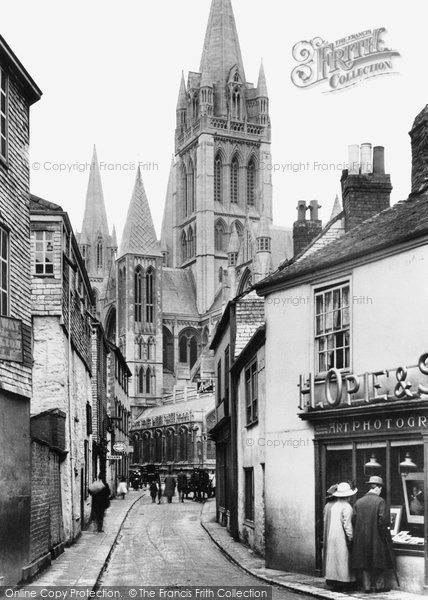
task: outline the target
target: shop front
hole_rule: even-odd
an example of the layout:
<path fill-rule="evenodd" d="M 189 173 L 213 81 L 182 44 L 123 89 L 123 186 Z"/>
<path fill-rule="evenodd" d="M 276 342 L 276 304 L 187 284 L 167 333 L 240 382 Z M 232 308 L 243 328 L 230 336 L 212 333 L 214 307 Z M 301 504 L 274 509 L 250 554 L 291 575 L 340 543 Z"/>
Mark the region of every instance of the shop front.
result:
<path fill-rule="evenodd" d="M 385 483 L 385 499 L 391 511 L 391 526 L 390 531 L 401 590 L 420 593 L 428 589 L 427 519 L 428 459 L 428 398 L 427 394 L 428 376 L 426 372 L 427 355 L 423 355 L 416 366 L 364 374 L 359 376 L 331 370 L 323 381 L 300 380 L 302 419 L 311 423 L 314 430 L 315 460 L 315 474 L 316 567 L 320 575 L 322 567 L 323 524 L 322 518 L 326 492 L 330 485 L 343 481 L 349 481 L 358 488 L 357 499 L 368 491 L 367 481 L 371 475 L 381 476 Z M 391 575 L 391 586 L 397 585 Z"/>

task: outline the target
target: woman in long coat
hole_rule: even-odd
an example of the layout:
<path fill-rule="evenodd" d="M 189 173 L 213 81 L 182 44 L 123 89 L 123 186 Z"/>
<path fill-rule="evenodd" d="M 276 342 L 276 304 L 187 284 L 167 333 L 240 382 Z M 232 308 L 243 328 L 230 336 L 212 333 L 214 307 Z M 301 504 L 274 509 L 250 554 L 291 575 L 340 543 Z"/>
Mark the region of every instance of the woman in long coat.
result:
<path fill-rule="evenodd" d="M 336 499 L 331 505 L 326 507 L 325 512 L 327 516 L 325 525 L 324 552 L 325 576 L 327 583 L 333 587 L 337 588 L 341 586 L 345 586 L 356 579 L 354 574 L 350 567 L 350 554 L 349 547 L 353 537 L 352 516 L 353 510 L 348 500 L 358 492 L 352 489 L 349 483 L 343 482 L 338 485 L 336 491 L 332 494 Z"/>

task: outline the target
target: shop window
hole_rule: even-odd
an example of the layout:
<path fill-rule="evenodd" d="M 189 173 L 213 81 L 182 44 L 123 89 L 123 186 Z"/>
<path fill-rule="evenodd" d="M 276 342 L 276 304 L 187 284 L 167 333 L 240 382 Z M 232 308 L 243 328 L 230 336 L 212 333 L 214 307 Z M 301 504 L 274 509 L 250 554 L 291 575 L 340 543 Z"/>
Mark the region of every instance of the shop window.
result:
<path fill-rule="evenodd" d="M 245 369 L 245 386 L 246 408 L 246 422 L 248 426 L 258 421 L 258 384 L 257 361 L 254 361 L 250 366 Z"/>
<path fill-rule="evenodd" d="M 315 293 L 315 335 L 316 369 L 318 373 L 324 373 L 333 368 L 340 369 L 350 368 L 350 301 L 349 297 L 350 291 L 349 284 L 347 283 L 320 290 Z"/>
<path fill-rule="evenodd" d="M 326 476 L 323 489 L 328 489 L 331 485 L 345 481 L 358 488 L 357 498 L 362 497 L 369 489 L 367 483 L 372 475 L 382 476 L 385 486 L 382 494 L 391 510 L 391 523 L 392 539 L 397 549 L 404 548 L 423 549 L 424 539 L 424 499 L 426 492 L 424 485 L 424 461 L 423 444 L 417 440 L 397 441 L 383 441 L 335 444 L 326 446 Z"/>
<path fill-rule="evenodd" d="M 245 520 L 253 522 L 254 520 L 254 468 L 244 468 L 245 484 Z"/>
<path fill-rule="evenodd" d="M 53 232 L 45 231 L 35 231 L 35 271 L 36 275 L 42 275 L 53 276 Z"/>

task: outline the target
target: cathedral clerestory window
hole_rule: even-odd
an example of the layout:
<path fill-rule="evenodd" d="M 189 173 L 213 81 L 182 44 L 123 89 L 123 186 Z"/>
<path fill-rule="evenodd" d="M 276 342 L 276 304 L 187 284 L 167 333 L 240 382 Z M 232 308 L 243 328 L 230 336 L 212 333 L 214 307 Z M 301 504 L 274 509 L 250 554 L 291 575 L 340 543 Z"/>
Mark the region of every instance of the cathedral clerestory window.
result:
<path fill-rule="evenodd" d="M 239 176 L 239 165 L 237 157 L 233 157 L 231 165 L 231 180 L 230 185 L 231 189 L 230 191 L 231 203 L 238 203 Z"/>

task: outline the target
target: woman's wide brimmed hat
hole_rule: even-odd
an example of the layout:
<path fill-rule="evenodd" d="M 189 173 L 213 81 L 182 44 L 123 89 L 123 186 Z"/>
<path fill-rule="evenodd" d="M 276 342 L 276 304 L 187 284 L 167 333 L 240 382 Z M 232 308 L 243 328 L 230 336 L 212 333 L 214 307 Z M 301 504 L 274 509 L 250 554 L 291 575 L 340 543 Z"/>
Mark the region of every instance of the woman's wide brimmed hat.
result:
<path fill-rule="evenodd" d="M 343 483 L 338 484 L 337 489 L 332 495 L 335 497 L 340 498 L 350 497 L 356 494 L 358 490 L 357 488 L 353 489 L 351 488 L 350 484 L 346 482 L 341 482 Z"/>
<path fill-rule="evenodd" d="M 337 486 L 337 484 L 333 484 L 335 485 L 330 486 L 326 492 L 328 498 L 332 497 L 333 493 L 337 491 L 338 484 Z"/>

